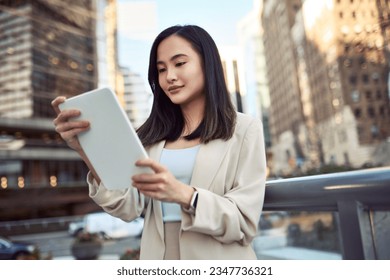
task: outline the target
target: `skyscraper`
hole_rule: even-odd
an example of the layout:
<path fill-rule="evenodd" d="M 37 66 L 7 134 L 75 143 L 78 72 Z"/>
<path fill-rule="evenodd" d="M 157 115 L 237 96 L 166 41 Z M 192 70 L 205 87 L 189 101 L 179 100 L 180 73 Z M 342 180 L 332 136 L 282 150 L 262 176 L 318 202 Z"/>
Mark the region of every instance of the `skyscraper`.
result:
<path fill-rule="evenodd" d="M 305 56 L 307 66 L 308 80 L 311 90 L 311 100 L 314 109 L 315 130 L 320 139 L 324 161 L 328 163 L 358 167 L 368 164 L 377 164 L 373 154 L 378 146 L 390 136 L 390 106 L 388 94 L 389 52 L 387 42 L 389 36 L 382 27 L 384 9 L 377 4 L 384 1 L 345 1 L 337 0 L 324 2 L 320 6 L 316 1 L 308 0 L 304 2 L 302 12 L 306 35 Z"/>
<path fill-rule="evenodd" d="M 124 93 L 123 99 L 124 103 L 124 108 L 126 112 L 134 127 L 137 128 L 143 124 L 150 114 L 152 98 L 152 93 L 148 92 L 143 81 L 141 76 L 137 73 L 133 72 L 128 68 L 122 67 L 121 69 L 121 73 L 123 77 Z"/>
<path fill-rule="evenodd" d="M 359 167 L 371 164 L 380 164 L 374 157 L 375 150 L 390 136 L 390 118 L 388 78 L 389 69 L 388 24 L 389 7 L 382 1 L 335 0 L 331 1 L 279 1 L 265 0 L 262 20 L 265 31 L 265 43 L 271 102 L 271 128 L 273 139 L 273 151 L 277 172 L 291 173 L 299 167 L 310 168 L 326 164 L 332 164 Z"/>
<path fill-rule="evenodd" d="M 272 143 L 272 155 L 275 172 L 285 171 L 289 172 L 296 167 L 297 161 L 301 160 L 304 156 L 302 152 L 301 142 L 298 136 L 303 124 L 303 118 L 297 72 L 297 58 L 294 49 L 294 45 L 291 32 L 291 29 L 295 21 L 295 17 L 301 6 L 301 0 L 284 0 L 278 1 L 266 0 L 263 7 L 262 24 L 264 31 L 264 50 L 267 68 L 267 77 L 270 100 L 269 121 Z"/>
<path fill-rule="evenodd" d="M 97 83 L 95 62 L 96 58 L 95 29 L 95 18 L 93 14 L 93 1 L 55 1 L 43 0 L 35 1 L 0 1 L 0 41 L 2 45 L 0 52 L 0 117 L 5 118 L 26 118 L 53 117 L 54 113 L 51 107 L 50 102 L 54 96 L 61 94 L 76 94 L 84 92 L 95 87 Z"/>
<path fill-rule="evenodd" d="M 55 115 L 50 103 L 57 95 L 73 96 L 96 88 L 99 83 L 99 73 L 116 73 L 107 69 L 116 69 L 116 49 L 115 40 L 116 26 L 106 22 L 105 33 L 99 28 L 103 15 L 115 23 L 115 0 L 83 0 L 79 1 L 63 0 L 0 0 L 0 160 L 0 191 L 17 190 L 26 194 L 32 189 L 84 185 L 87 168 L 76 153 L 70 150 L 55 131 L 52 122 Z M 54 205 L 45 208 L 45 201 L 31 209 L 26 208 L 31 197 L 24 195 L 26 203 L 18 208 L 18 214 L 14 217 L 29 217 L 38 215 Z M 104 41 L 107 47 L 104 53 L 96 51 L 98 43 Z M 106 69 L 98 64 L 104 57 Z M 108 82 L 115 88 L 115 83 L 111 77 Z"/>

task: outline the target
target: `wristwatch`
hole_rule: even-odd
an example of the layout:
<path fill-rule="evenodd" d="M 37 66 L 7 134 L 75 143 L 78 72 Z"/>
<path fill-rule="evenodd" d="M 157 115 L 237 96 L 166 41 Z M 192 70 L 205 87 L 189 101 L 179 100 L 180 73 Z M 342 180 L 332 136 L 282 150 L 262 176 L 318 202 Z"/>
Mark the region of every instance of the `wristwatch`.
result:
<path fill-rule="evenodd" d="M 183 209 L 186 213 L 193 214 L 195 214 L 196 206 L 197 206 L 198 196 L 198 191 L 195 190 L 192 196 L 189 208 L 188 209 L 184 209 L 183 207 Z"/>
<path fill-rule="evenodd" d="M 197 205 L 198 197 L 198 191 L 195 190 L 191 200 L 190 207 L 190 209 L 193 209 L 195 211 Z"/>

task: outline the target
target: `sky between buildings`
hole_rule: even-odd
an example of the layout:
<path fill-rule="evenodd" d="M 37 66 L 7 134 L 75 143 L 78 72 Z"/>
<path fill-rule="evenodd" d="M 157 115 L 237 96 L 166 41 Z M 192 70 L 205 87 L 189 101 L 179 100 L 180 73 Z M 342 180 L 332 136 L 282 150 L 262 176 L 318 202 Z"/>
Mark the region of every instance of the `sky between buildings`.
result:
<path fill-rule="evenodd" d="M 216 42 L 218 46 L 235 45 L 238 41 L 237 30 L 237 24 L 252 8 L 253 4 L 253 0 L 118 0 L 118 39 L 119 61 L 121 66 L 129 67 L 132 71 L 140 73 L 146 82 L 149 52 L 153 40 L 158 33 L 167 27 L 178 24 L 195 24 L 201 26 L 209 32 Z"/>

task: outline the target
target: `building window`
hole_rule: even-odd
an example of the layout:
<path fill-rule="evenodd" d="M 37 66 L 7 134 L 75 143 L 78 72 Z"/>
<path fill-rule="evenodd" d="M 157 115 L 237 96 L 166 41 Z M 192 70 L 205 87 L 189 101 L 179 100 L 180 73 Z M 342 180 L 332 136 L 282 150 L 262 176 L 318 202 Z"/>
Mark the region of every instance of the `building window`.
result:
<path fill-rule="evenodd" d="M 379 135 L 379 130 L 378 128 L 374 123 L 371 127 L 371 135 L 373 138 L 377 138 Z"/>
<path fill-rule="evenodd" d="M 356 103 L 360 101 L 360 94 L 358 90 L 353 90 L 355 91 L 352 91 L 351 95 L 352 101 Z"/>
<path fill-rule="evenodd" d="M 376 98 L 377 100 L 381 100 L 382 99 L 382 95 L 380 90 L 377 90 L 376 93 Z"/>
<path fill-rule="evenodd" d="M 346 67 L 350 67 L 352 63 L 350 59 L 345 59 L 344 62 L 344 66 Z"/>
<path fill-rule="evenodd" d="M 370 118 L 374 118 L 375 116 L 375 111 L 373 107 L 368 107 L 368 115 Z"/>
<path fill-rule="evenodd" d="M 380 75 L 376 72 L 372 73 L 371 77 L 374 82 L 377 83 L 379 82 Z"/>
<path fill-rule="evenodd" d="M 368 84 L 369 82 L 369 76 L 367 74 L 363 74 L 362 77 L 363 82 L 364 84 Z"/>
<path fill-rule="evenodd" d="M 361 110 L 362 109 L 358 108 L 354 110 L 354 114 L 357 119 L 359 119 L 361 116 Z"/>
<path fill-rule="evenodd" d="M 366 91 L 365 93 L 366 99 L 367 101 L 371 101 L 372 99 L 372 95 L 371 91 Z"/>
<path fill-rule="evenodd" d="M 351 85 L 356 85 L 357 83 L 357 77 L 354 75 L 349 77 L 349 81 Z"/>

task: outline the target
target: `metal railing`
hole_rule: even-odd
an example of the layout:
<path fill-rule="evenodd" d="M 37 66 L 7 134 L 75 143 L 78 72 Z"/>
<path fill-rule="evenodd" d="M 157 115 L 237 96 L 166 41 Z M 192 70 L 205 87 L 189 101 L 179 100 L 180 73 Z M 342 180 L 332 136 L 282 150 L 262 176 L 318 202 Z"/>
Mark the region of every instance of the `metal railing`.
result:
<path fill-rule="evenodd" d="M 8 237 L 12 235 L 29 234 L 37 234 L 45 232 L 63 231 L 67 231 L 70 223 L 81 219 L 81 216 L 71 216 L 67 217 L 44 218 L 36 219 L 30 219 L 26 220 L 12 221 L 0 222 L 0 236 Z"/>
<path fill-rule="evenodd" d="M 375 228 L 373 228 L 372 213 L 376 211 L 390 211 L 390 167 L 379 168 L 311 176 L 276 180 L 267 182 L 264 207 L 263 211 L 334 211 L 338 213 L 340 234 L 343 259 L 378 259 L 376 254 L 378 243 L 375 236 Z M 390 223 L 386 220 L 387 224 L 381 226 L 389 231 L 390 227 Z M 367 224 L 371 227 L 369 231 L 366 230 Z M 386 250 L 390 251 L 390 247 Z"/>
<path fill-rule="evenodd" d="M 372 212 L 378 211 L 390 211 L 390 167 L 380 168 L 328 174 L 267 181 L 263 211 L 333 211 L 338 214 L 339 226 L 343 259 L 377 259 L 378 243 L 376 239 Z M 65 229 L 70 222 L 79 217 L 63 217 L 20 221 L 0 222 L 0 231 L 11 231 L 15 233 L 15 229 L 30 228 L 36 226 L 46 229 L 52 227 Z M 390 220 L 388 219 L 380 225 L 390 233 Z M 388 256 L 390 254 L 390 246 L 388 242 L 385 249 Z M 372 228 L 367 231 L 367 225 Z"/>

